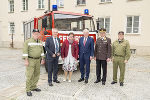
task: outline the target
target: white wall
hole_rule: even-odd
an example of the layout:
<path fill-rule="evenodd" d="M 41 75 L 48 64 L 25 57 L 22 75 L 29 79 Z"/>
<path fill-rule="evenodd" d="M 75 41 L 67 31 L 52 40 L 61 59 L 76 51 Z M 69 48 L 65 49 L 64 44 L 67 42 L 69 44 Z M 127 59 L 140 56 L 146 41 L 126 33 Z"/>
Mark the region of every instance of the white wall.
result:
<path fill-rule="evenodd" d="M 140 17 L 140 30 L 139 34 L 127 34 L 126 33 L 125 38 L 130 41 L 131 48 L 136 49 L 137 49 L 137 54 L 140 55 L 150 55 L 150 41 L 149 39 L 150 35 L 149 31 L 150 21 L 150 15 L 149 10 L 150 8 L 149 3 L 150 5 L 150 0 L 137 0 L 133 1 L 123 0 L 112 0 L 112 3 L 108 3 L 102 4 L 99 3 L 99 0 L 85 0 L 87 1 L 86 6 L 75 6 L 76 2 L 75 1 L 73 2 L 70 0 L 66 0 L 64 3 L 64 8 L 60 8 L 59 10 L 68 11 L 79 12 L 83 13 L 84 9 L 88 8 L 90 12 L 90 14 L 94 15 L 95 20 L 96 19 L 99 17 L 110 17 L 111 22 L 109 23 L 111 24 L 110 27 L 111 27 L 110 34 L 107 36 L 111 37 L 112 41 L 116 40 L 118 31 L 122 31 L 126 32 L 126 17 L 129 15 L 139 15 Z"/>
<path fill-rule="evenodd" d="M 11 35 L 9 31 L 9 22 L 14 22 L 15 24 L 14 42 L 14 47 L 18 48 L 22 48 L 22 45 L 24 41 L 23 24 L 23 22 L 28 21 L 34 18 L 34 17 L 38 17 L 44 14 L 45 11 L 48 10 L 48 5 L 47 0 L 45 0 L 45 9 L 38 9 L 38 0 L 28 0 L 28 11 L 23 11 L 22 8 L 22 0 L 14 0 L 14 7 L 15 5 L 14 13 L 9 13 L 8 6 L 8 0 L 2 0 L 2 3 L 0 4 L 1 8 L 2 15 L 0 15 L 0 17 L 2 21 L 1 24 L 2 28 L 1 32 L 2 30 L 1 37 L 2 37 L 0 41 L 1 47 L 9 47 L 9 45 L 11 42 Z"/>
<path fill-rule="evenodd" d="M 84 9 L 89 9 L 90 14 L 94 16 L 94 20 L 95 20 L 99 17 L 110 17 L 111 22 L 110 25 L 110 34 L 107 36 L 111 37 L 112 41 L 116 40 L 118 31 L 126 31 L 126 17 L 129 15 L 139 15 L 140 17 L 140 33 L 138 34 L 127 34 L 126 33 L 125 38 L 130 41 L 131 47 L 132 48 L 136 48 L 137 50 L 137 54 L 140 55 L 150 55 L 150 38 L 149 40 L 150 34 L 149 30 L 150 22 L 150 15 L 149 10 L 150 8 L 149 3 L 150 5 L 150 0 L 136 0 L 132 1 L 124 0 L 112 0 L 112 3 L 110 3 L 100 4 L 99 0 L 86 0 L 86 5 L 84 6 L 77 6 L 76 4 L 76 0 L 64 0 L 64 7 L 62 8 L 58 8 L 59 11 L 63 11 L 80 13 L 84 13 Z M 23 26 L 23 22 L 35 18 L 33 17 L 38 17 L 44 14 L 44 11 L 48 10 L 48 0 L 45 0 L 45 9 L 41 10 L 37 9 L 38 7 L 38 0 L 27 0 L 29 1 L 28 6 L 28 11 L 22 11 L 22 0 L 14 0 L 15 4 L 15 9 L 14 13 L 8 13 L 8 0 L 1 0 L 0 7 L 0 13 L 1 11 L 0 18 L 0 35 L 1 33 L 0 40 L 0 47 L 8 47 L 11 42 L 11 37 L 9 34 L 8 28 L 9 22 L 15 22 L 15 33 L 14 37 L 15 47 L 17 48 L 21 48 L 24 41 Z M 51 5 L 56 4 L 56 0 L 51 0 Z"/>

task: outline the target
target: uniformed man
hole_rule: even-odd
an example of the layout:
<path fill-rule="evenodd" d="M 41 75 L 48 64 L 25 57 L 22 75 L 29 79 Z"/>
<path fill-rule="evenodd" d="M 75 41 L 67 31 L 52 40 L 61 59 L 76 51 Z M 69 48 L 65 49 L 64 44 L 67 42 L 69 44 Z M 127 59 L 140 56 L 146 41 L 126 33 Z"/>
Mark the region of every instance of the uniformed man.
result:
<path fill-rule="evenodd" d="M 128 61 L 130 57 L 131 53 L 130 52 L 130 46 L 128 41 L 124 39 L 124 32 L 122 31 L 121 30 L 118 34 L 118 41 L 117 39 L 114 43 L 113 41 L 112 49 L 112 53 L 113 69 L 113 80 L 111 84 L 113 84 L 117 83 L 117 70 L 119 65 L 120 71 L 120 78 L 119 83 L 120 81 L 120 86 L 123 86 L 124 80 L 125 69 L 125 65 Z"/>
<path fill-rule="evenodd" d="M 32 96 L 32 95 L 31 91 L 35 91 L 39 92 L 42 90 L 38 88 L 37 87 L 37 83 L 39 79 L 40 71 L 40 60 L 42 65 L 43 63 L 44 65 L 45 60 L 44 62 L 44 53 L 42 43 L 38 38 L 40 34 L 38 29 L 33 29 L 32 38 L 29 39 L 25 41 L 23 51 L 23 58 L 25 59 L 26 73 L 26 88 L 27 96 Z"/>
<path fill-rule="evenodd" d="M 107 73 L 107 62 L 111 61 L 110 60 L 111 54 L 111 39 L 107 37 L 106 36 L 106 29 L 101 28 L 99 31 L 99 37 L 96 42 L 94 56 L 95 56 L 96 64 L 96 72 L 97 80 L 93 83 L 97 83 L 101 81 L 102 80 L 102 85 L 105 85 Z M 103 73 L 102 79 L 101 78 L 101 68 Z"/>

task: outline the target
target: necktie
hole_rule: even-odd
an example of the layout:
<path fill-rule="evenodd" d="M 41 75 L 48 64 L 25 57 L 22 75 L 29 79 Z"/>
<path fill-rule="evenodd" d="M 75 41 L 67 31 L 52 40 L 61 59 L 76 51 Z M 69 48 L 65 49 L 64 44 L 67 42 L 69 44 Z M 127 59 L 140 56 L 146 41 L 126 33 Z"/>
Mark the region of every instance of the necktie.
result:
<path fill-rule="evenodd" d="M 55 44 L 56 48 L 55 46 L 55 51 L 57 54 L 59 50 L 58 49 L 58 45 L 55 37 Z"/>
<path fill-rule="evenodd" d="M 84 47 L 86 43 L 86 37 L 84 40 Z"/>

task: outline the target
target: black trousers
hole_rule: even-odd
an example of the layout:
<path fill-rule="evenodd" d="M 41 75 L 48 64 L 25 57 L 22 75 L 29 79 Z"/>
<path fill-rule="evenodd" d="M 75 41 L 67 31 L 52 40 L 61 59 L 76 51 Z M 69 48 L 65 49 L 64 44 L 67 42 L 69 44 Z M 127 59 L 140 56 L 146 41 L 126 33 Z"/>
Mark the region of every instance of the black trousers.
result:
<path fill-rule="evenodd" d="M 97 80 L 101 80 L 101 69 L 102 67 L 103 74 L 102 81 L 105 82 L 106 81 L 107 73 L 107 61 L 105 60 L 100 60 L 96 59 L 96 72 Z"/>
<path fill-rule="evenodd" d="M 58 58 L 56 57 L 57 58 L 53 58 L 49 60 L 48 58 L 47 63 L 48 67 L 47 65 L 48 71 L 48 83 L 51 83 L 52 81 L 52 73 L 53 75 L 53 80 L 56 81 L 57 80 L 58 68 Z"/>

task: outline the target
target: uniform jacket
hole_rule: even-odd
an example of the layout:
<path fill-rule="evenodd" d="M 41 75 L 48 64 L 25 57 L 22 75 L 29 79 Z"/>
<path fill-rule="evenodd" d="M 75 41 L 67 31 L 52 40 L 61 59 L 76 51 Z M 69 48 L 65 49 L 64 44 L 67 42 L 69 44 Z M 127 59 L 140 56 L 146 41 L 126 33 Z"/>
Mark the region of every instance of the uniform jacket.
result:
<path fill-rule="evenodd" d="M 96 58 L 96 59 L 101 60 L 106 60 L 106 59 L 111 57 L 111 39 L 106 37 L 103 41 L 100 37 L 99 37 L 96 42 L 95 48 L 94 55 Z"/>
<path fill-rule="evenodd" d="M 67 57 L 69 49 L 69 41 L 67 40 L 66 39 L 63 43 L 61 51 L 61 57 L 63 58 Z M 75 40 L 71 45 L 71 49 L 72 55 L 76 60 L 78 58 L 78 54 L 79 50 L 78 44 Z"/>
<path fill-rule="evenodd" d="M 32 38 L 31 38 L 27 40 L 26 40 L 24 44 L 23 51 L 23 58 L 34 57 L 32 58 L 37 58 L 41 57 L 44 58 L 44 54 L 42 42 L 39 40 L 37 41 Z"/>
<path fill-rule="evenodd" d="M 46 58 L 49 59 L 53 59 L 52 55 L 55 54 L 55 45 L 53 39 L 53 37 L 48 37 L 46 40 L 45 45 L 45 49 L 47 53 Z M 60 39 L 58 38 L 57 38 L 59 49 L 59 53 L 61 53 L 60 43 Z M 59 58 L 58 56 L 57 58 Z"/>
<path fill-rule="evenodd" d="M 130 49 L 130 45 L 128 41 L 123 39 L 119 44 L 119 42 L 117 39 L 114 43 L 113 41 L 112 50 L 112 57 L 113 57 L 117 56 L 122 57 L 126 60 L 130 60 L 129 59 L 131 55 Z"/>
<path fill-rule="evenodd" d="M 84 45 L 83 40 L 84 42 L 84 37 L 81 37 L 79 41 L 79 57 L 81 57 L 82 59 L 84 53 L 85 58 L 89 59 L 91 55 L 93 58 L 94 54 L 94 39 L 90 37 L 87 38 L 85 46 Z"/>

